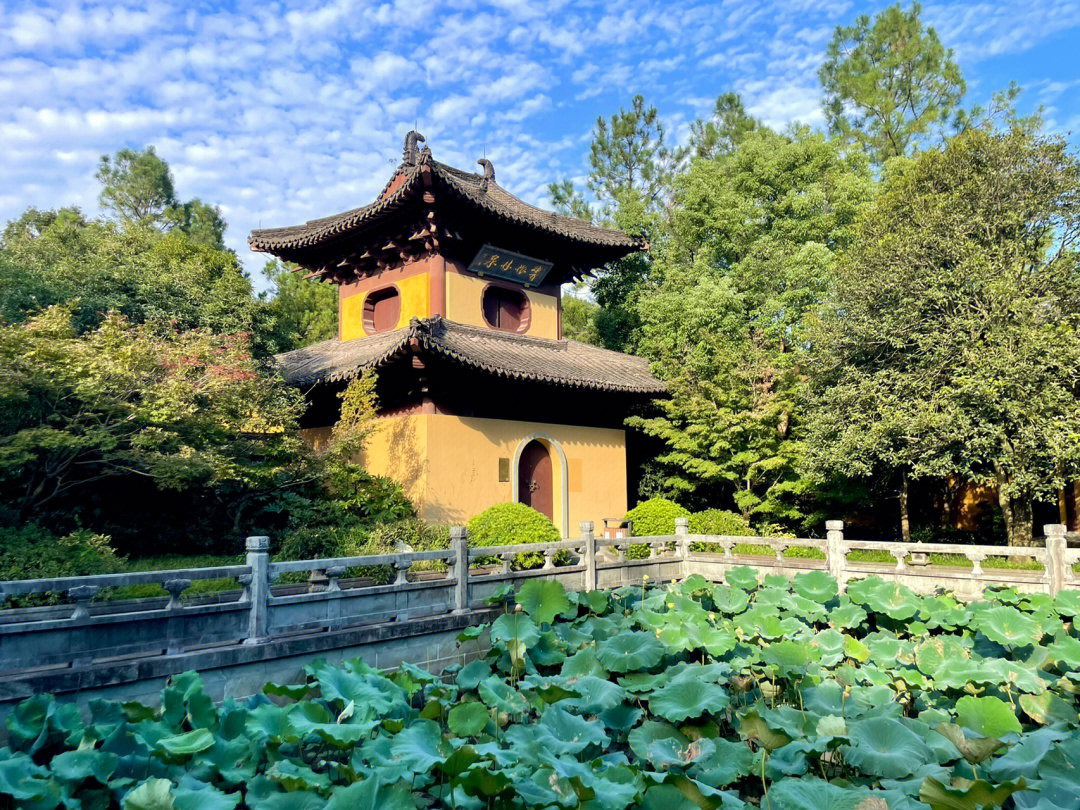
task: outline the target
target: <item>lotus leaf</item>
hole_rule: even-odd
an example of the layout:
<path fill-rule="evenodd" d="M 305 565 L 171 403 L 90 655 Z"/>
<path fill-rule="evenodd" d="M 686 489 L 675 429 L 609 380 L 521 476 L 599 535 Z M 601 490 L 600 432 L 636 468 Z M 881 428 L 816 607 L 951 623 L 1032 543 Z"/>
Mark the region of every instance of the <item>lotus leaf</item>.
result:
<path fill-rule="evenodd" d="M 1047 648 L 1050 659 L 1063 664 L 1065 668 L 1074 669 L 1080 669 L 1080 640 L 1066 635 L 1060 635 Z"/>
<path fill-rule="evenodd" d="M 738 588 L 744 591 L 752 591 L 757 589 L 759 573 L 757 569 L 747 566 L 735 566 L 726 572 L 724 576 L 725 584 Z"/>
<path fill-rule="evenodd" d="M 797 778 L 789 778 L 776 782 L 768 793 L 769 806 L 774 810 L 855 810 L 870 792 L 863 790 L 844 788 L 814 777 Z"/>
<path fill-rule="evenodd" d="M 541 624 L 550 624 L 559 615 L 565 613 L 571 609 L 571 604 L 562 585 L 558 581 L 541 579 L 530 579 L 521 586 L 516 598 L 517 602 L 528 615 Z"/>
<path fill-rule="evenodd" d="M 1080 590 L 1061 590 L 1054 599 L 1054 608 L 1061 616 L 1075 617 L 1080 615 Z"/>
<path fill-rule="evenodd" d="M 693 751 L 690 740 L 673 726 L 664 722 L 647 720 L 628 734 L 628 744 L 636 756 L 659 768 L 686 764 L 694 759 L 690 755 Z"/>
<path fill-rule="evenodd" d="M 441 729 L 435 722 L 428 720 L 419 720 L 396 735 L 393 739 L 391 749 L 393 756 L 415 772 L 424 773 L 441 764 L 450 752 L 442 739 Z"/>
<path fill-rule="evenodd" d="M 186 773 L 172 790 L 174 810 L 234 810 L 240 803 L 243 797 L 240 792 L 226 793 L 208 783 L 196 779 Z"/>
<path fill-rule="evenodd" d="M 511 686 L 496 676 L 491 676 L 480 683 L 478 690 L 479 697 L 485 704 L 502 712 L 514 715 L 527 711 L 528 704 L 524 696 Z"/>
<path fill-rule="evenodd" d="M 478 735 L 487 725 L 490 719 L 489 709 L 479 702 L 466 702 L 453 707 L 447 715 L 447 723 L 451 732 L 460 737 L 469 737 Z"/>
<path fill-rule="evenodd" d="M 920 766 L 930 761 L 931 753 L 925 742 L 898 720 L 886 717 L 872 717 L 850 723 L 848 735 L 853 744 L 841 748 L 845 760 L 864 772 L 890 779 L 898 779 L 912 774 Z"/>
<path fill-rule="evenodd" d="M 828 617 L 829 623 L 832 627 L 840 629 L 848 629 L 860 627 L 867 621 L 867 615 L 863 608 L 851 602 L 847 602 L 840 605 L 829 612 Z"/>
<path fill-rule="evenodd" d="M 530 617 L 523 613 L 508 613 L 501 616 L 493 622 L 490 632 L 492 642 L 503 644 L 516 668 L 523 667 L 525 655 L 529 648 L 536 644 L 540 638 L 540 632 L 536 625 Z"/>
<path fill-rule="evenodd" d="M 960 725 L 949 723 L 939 723 L 936 728 L 937 733 L 949 740 L 961 754 L 965 760 L 974 765 L 980 764 L 1004 746 L 1001 740 L 991 737 L 967 737 Z"/>
<path fill-rule="evenodd" d="M 653 635 L 642 632 L 628 632 L 624 631 L 600 643 L 597 648 L 597 656 L 601 664 L 609 671 L 618 673 L 649 669 L 659 663 L 665 654 L 665 646 Z"/>
<path fill-rule="evenodd" d="M 1008 648 L 1037 644 L 1042 634 L 1038 625 L 1027 616 L 1015 608 L 1002 606 L 982 611 L 975 616 L 972 625 L 990 639 Z"/>
<path fill-rule="evenodd" d="M 172 784 L 168 779 L 158 778 L 150 778 L 145 780 L 124 795 L 122 806 L 125 810 L 173 810 L 174 806 L 172 795 Z"/>
<path fill-rule="evenodd" d="M 717 611 L 727 615 L 737 614 L 746 609 L 749 603 L 748 593 L 740 588 L 729 585 L 717 585 L 712 592 L 712 599 Z"/>
<path fill-rule="evenodd" d="M 1027 694 L 1021 695 L 1018 701 L 1025 714 L 1040 725 L 1061 724 L 1066 725 L 1071 724 L 1076 725 L 1078 721 L 1078 714 L 1074 704 L 1059 697 L 1051 692 L 1045 692 L 1041 694 Z"/>
<path fill-rule="evenodd" d="M 797 594 L 813 601 L 824 604 L 836 597 L 838 592 L 837 581 L 825 571 L 815 570 L 795 575 L 791 581 L 791 586 Z"/>
<path fill-rule="evenodd" d="M 1016 792 L 1027 788 L 1023 779 L 1016 783 L 1002 783 L 995 786 L 983 780 L 977 780 L 963 788 L 955 788 L 944 785 L 936 779 L 927 778 L 920 789 L 919 800 L 930 806 L 932 810 L 985 810 L 985 808 L 1002 806 L 1007 799 Z"/>
<path fill-rule="evenodd" d="M 761 714 L 755 710 L 739 713 L 736 724 L 739 734 L 742 739 L 756 743 L 767 750 L 772 751 L 791 742 L 791 737 L 784 733 L 771 728 Z"/>
<path fill-rule="evenodd" d="M 649 706 L 652 713 L 669 721 L 678 722 L 708 714 L 720 714 L 730 704 L 726 690 L 714 683 L 708 683 L 697 680 L 681 680 L 670 684 L 649 696 Z"/>
<path fill-rule="evenodd" d="M 1022 730 L 1018 719 L 1010 706 L 999 698 L 991 696 L 977 697 L 968 695 L 960 698 L 956 703 L 957 723 L 964 728 L 973 731 L 976 735 L 984 737 L 1000 737 L 1013 732 L 1018 733 Z"/>
<path fill-rule="evenodd" d="M 404 785 L 385 784 L 377 777 L 370 777 L 362 781 L 334 790 L 325 806 L 325 810 L 356 810 L 360 808 L 378 808 L 378 810 L 414 810 L 417 806 L 410 790 Z"/>

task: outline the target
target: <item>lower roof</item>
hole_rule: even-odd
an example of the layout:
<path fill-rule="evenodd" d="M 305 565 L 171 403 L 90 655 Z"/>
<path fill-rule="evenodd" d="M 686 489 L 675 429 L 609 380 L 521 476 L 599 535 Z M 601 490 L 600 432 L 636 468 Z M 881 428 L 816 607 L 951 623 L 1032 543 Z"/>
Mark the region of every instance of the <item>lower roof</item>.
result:
<path fill-rule="evenodd" d="M 405 328 L 343 342 L 333 339 L 278 355 L 275 359 L 286 381 L 296 385 L 347 381 L 368 368 L 376 369 L 411 351 L 440 355 L 456 363 L 498 376 L 584 389 L 642 394 L 661 394 L 666 387 L 651 374 L 646 358 L 615 352 L 575 341 L 535 338 L 464 325 L 437 316 L 427 319 L 414 319 Z"/>

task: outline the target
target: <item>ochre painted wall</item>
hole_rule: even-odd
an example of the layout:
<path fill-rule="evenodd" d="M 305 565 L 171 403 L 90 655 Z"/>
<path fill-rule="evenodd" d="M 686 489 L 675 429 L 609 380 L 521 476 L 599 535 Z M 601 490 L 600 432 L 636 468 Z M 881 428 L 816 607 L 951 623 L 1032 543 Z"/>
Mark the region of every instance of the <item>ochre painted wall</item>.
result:
<path fill-rule="evenodd" d="M 482 298 L 483 292 L 489 281 L 470 274 L 450 272 L 446 276 L 446 317 L 451 321 L 483 328 L 489 328 L 483 317 Z M 534 289 L 523 289 L 529 301 L 531 316 L 529 327 L 525 334 L 529 336 L 554 339 L 559 339 L 559 301 L 557 296 L 541 293 Z"/>
<path fill-rule="evenodd" d="M 430 279 L 427 272 L 420 272 L 379 285 L 370 290 L 348 291 L 342 287 L 340 307 L 340 339 L 344 341 L 368 335 L 363 325 L 363 307 L 367 296 L 388 286 L 393 286 L 397 288 L 401 304 L 400 315 L 395 329 L 407 326 L 411 318 L 425 318 L 430 316 Z"/>
<path fill-rule="evenodd" d="M 494 504 L 511 501 L 517 470 L 512 468 L 509 482 L 498 481 L 499 458 L 513 459 L 526 440 L 537 435 L 549 448 L 552 458 L 555 527 L 576 537 L 580 520 L 592 520 L 599 533 L 604 518 L 621 517 L 627 512 L 625 434 L 624 430 L 464 417 L 442 414 L 411 414 L 383 417 L 359 461 L 371 472 L 398 480 L 425 520 L 462 525 L 471 517 Z M 329 435 L 329 428 L 305 430 L 305 439 L 317 445 Z M 564 479 L 561 458 L 554 445 L 561 447 L 566 459 L 566 475 Z M 564 489 L 569 510 L 564 516 L 562 509 Z"/>

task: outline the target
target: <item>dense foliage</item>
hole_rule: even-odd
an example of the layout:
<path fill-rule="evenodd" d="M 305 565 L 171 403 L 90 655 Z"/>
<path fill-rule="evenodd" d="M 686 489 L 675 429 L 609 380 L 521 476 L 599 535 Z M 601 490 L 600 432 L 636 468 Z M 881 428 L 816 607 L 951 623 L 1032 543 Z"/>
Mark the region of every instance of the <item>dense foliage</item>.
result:
<path fill-rule="evenodd" d="M 546 516 L 532 508 L 520 503 L 501 503 L 492 506 L 472 517 L 467 524 L 469 545 L 481 546 L 512 545 L 518 544 L 556 542 L 561 539 L 558 530 Z"/>
<path fill-rule="evenodd" d="M 752 536 L 753 532 L 748 522 L 739 514 L 731 511 L 713 508 L 692 513 L 689 518 L 689 533 L 694 534 L 740 536 Z"/>
<path fill-rule="evenodd" d="M 387 675 L 356 659 L 337 668 L 318 661 L 306 666 L 303 684 L 265 686 L 264 695 L 214 706 L 194 672 L 176 677 L 164 691 L 161 709 L 95 700 L 85 723 L 76 708 L 41 694 L 19 705 L 8 721 L 10 748 L 0 750 L 0 795 L 33 807 L 219 808 L 556 808 L 713 808 L 963 810 L 1004 806 L 1050 810 L 1076 808 L 1075 774 L 1080 765 L 1079 680 L 1080 642 L 1071 623 L 1080 612 L 1080 593 L 1026 596 L 1011 589 L 989 590 L 984 601 L 964 606 L 946 595 L 923 597 L 876 577 L 851 583 L 846 594 L 821 570 L 786 579 L 735 567 L 720 586 L 696 576 L 666 588 L 624 588 L 613 592 L 567 593 L 554 581 L 530 580 L 516 596 L 517 606 L 490 624 L 461 634 L 465 646 L 486 634 L 490 651 L 441 677 L 407 664 Z"/>
<path fill-rule="evenodd" d="M 1070 154 L 1063 139 L 1038 136 L 1018 125 L 1000 134 L 976 128 L 956 137 L 941 151 L 927 151 L 909 163 L 894 162 L 882 192 L 858 224 L 852 245 L 841 262 L 833 298 L 813 341 L 812 378 L 816 393 L 807 441 L 811 463 L 826 473 L 883 478 L 891 473 L 912 478 L 955 476 L 996 486 L 1011 543 L 1032 541 L 1032 500 L 1051 500 L 1080 467 L 1080 263 L 1075 247 L 1080 236 L 1080 161 Z"/>
<path fill-rule="evenodd" d="M 689 517 L 689 511 L 680 505 L 668 499 L 660 497 L 655 497 L 638 504 L 626 513 L 625 519 L 633 521 L 633 531 L 635 535 L 644 536 L 671 535 L 675 533 L 675 519 L 681 517 Z"/>

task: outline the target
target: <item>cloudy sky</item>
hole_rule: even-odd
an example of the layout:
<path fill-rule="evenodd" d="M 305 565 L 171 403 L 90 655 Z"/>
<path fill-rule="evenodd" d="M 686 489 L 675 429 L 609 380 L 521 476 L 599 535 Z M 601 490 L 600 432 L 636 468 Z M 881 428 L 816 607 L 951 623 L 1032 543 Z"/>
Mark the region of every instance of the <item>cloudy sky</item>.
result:
<path fill-rule="evenodd" d="M 50 2 L 0 0 L 0 221 L 12 218 L 28 206 L 76 205 L 97 212 L 95 167 L 101 153 L 153 144 L 173 169 L 179 195 L 218 203 L 229 224 L 227 240 L 255 276 L 264 259 L 247 251 L 246 236 L 251 228 L 291 224 L 363 204 L 379 189 L 400 157 L 403 134 L 417 124 L 437 158 L 470 169 L 484 152 L 495 163 L 501 185 L 542 205 L 548 181 L 564 177 L 584 177 L 589 133 L 597 115 L 612 113 L 639 91 L 659 107 L 670 132 L 684 136 L 689 121 L 708 112 L 716 94 L 733 88 L 744 96 L 752 113 L 777 126 L 796 120 L 821 126 L 817 70 L 833 28 L 886 5 L 824 0 L 689 2 L 674 0 L 497 0 L 485 5 L 459 0 L 265 2 Z M 969 84 L 968 102 L 983 102 L 1012 79 L 1024 86 L 1023 109 L 1043 104 L 1050 129 L 1077 134 L 1080 124 L 1080 0 L 924 3 L 924 15 L 954 52 Z"/>

